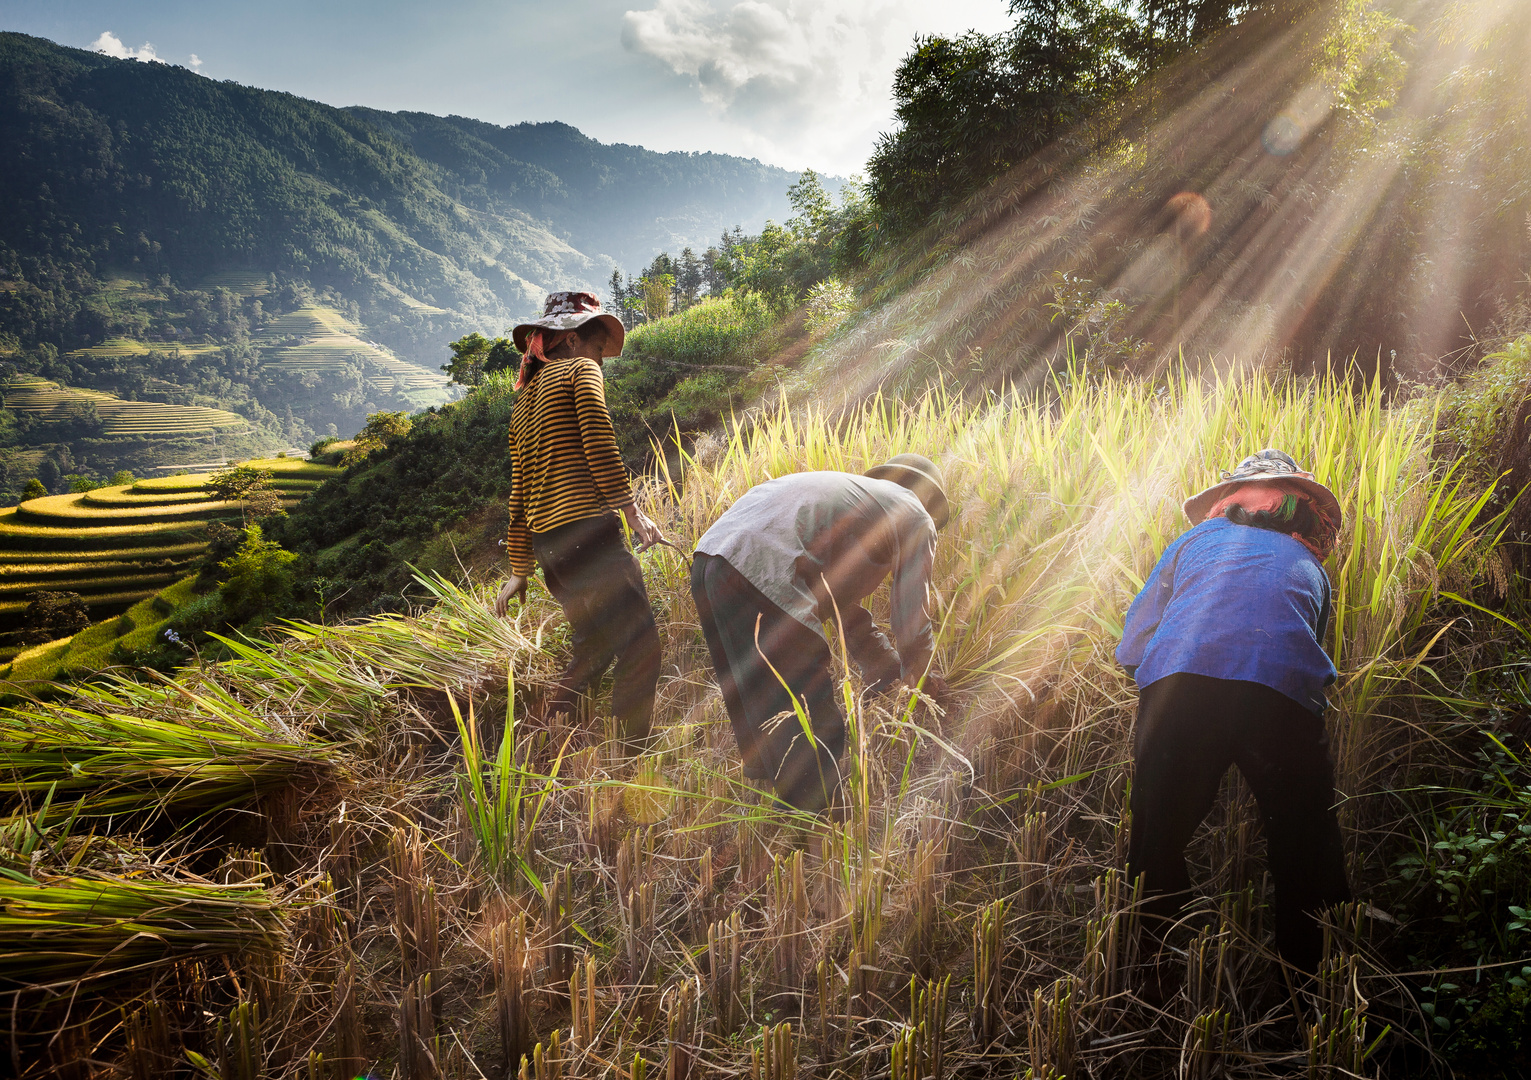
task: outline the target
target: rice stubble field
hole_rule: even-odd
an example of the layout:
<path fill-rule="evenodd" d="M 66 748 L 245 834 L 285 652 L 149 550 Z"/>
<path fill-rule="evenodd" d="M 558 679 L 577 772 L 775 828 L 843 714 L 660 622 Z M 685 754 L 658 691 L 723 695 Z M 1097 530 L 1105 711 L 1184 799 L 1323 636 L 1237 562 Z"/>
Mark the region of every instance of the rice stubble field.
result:
<path fill-rule="evenodd" d="M 0 881 L 0 938 L 26 1076 L 87 1056 L 135 1075 L 160 1075 L 189 1061 L 225 1076 L 575 1077 L 823 1077 L 1339 1076 L 1414 1071 L 1432 1060 L 1405 977 L 1381 959 L 1390 918 L 1368 903 L 1402 822 L 1389 794 L 1461 720 L 1452 682 L 1462 614 L 1504 588 L 1497 518 L 1464 472 L 1434 459 L 1434 398 L 1388 408 L 1380 388 L 1254 376 L 1217 382 L 1078 380 L 1043 402 L 996 394 L 975 402 L 935 392 L 911 404 L 877 400 L 846 414 L 776 409 L 696 446 L 680 475 L 652 476 L 641 501 L 684 549 L 749 485 L 800 468 L 861 470 L 900 451 L 925 452 L 943 463 L 957 510 L 937 549 L 938 661 L 957 693 L 943 708 L 917 694 L 863 700 L 853 673 L 842 672 L 851 733 L 845 806 L 827 822 L 780 814 L 744 779 L 691 607 L 685 560 L 659 549 L 641 560 L 666 645 L 654 750 L 632 760 L 612 756 L 601 700 L 570 723 L 539 718 L 565 630 L 541 585 L 512 620 L 488 613 L 493 581 L 465 590 L 434 580 L 435 605 L 417 614 L 287 629 L 273 645 L 229 642 L 235 658 L 155 681 L 86 686 L 75 699 L 0 712 L 0 744 L 13 772 L 12 863 Z M 1330 717 L 1357 903 L 1333 913 L 1324 967 L 1311 987 L 1293 987 L 1277 973 L 1269 947 L 1266 880 L 1248 792 L 1233 781 L 1190 850 L 1200 899 L 1176 946 L 1184 984 L 1163 1002 L 1145 999 L 1131 883 L 1123 881 L 1134 687 L 1111 661 L 1122 614 L 1162 547 L 1185 527 L 1179 500 L 1261 445 L 1282 445 L 1339 493 L 1348 523 L 1328 568 L 1335 584 L 1334 656 L 1341 671 Z"/>

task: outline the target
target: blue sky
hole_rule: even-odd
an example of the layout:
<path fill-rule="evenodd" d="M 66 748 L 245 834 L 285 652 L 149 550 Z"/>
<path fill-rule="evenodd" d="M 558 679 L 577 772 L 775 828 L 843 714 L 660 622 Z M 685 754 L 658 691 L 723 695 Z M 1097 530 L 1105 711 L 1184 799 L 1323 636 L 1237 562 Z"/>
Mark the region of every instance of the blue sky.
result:
<path fill-rule="evenodd" d="M 268 0 L 235 2 L 176 0 L 0 0 L 0 29 L 21 31 L 85 49 L 97 43 L 119 54 L 142 54 L 146 44 L 161 61 L 196 67 L 204 74 L 344 105 L 458 114 L 503 124 L 529 120 L 562 120 L 603 141 L 636 143 L 658 150 L 710 150 L 751 156 L 790 168 L 812 167 L 841 175 L 859 171 L 879 133 L 891 127 L 890 74 L 916 34 L 999 29 L 1009 23 L 1004 0 L 957 3 L 921 0 L 572 0 L 532 4 L 523 0 Z"/>

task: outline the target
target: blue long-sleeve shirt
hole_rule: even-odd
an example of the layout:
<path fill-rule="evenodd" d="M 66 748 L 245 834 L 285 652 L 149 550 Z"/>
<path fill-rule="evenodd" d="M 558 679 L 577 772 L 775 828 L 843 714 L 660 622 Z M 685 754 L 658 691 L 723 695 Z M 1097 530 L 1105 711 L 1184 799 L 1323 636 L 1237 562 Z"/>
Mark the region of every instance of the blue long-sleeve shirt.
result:
<path fill-rule="evenodd" d="M 1322 566 L 1306 547 L 1288 535 L 1235 523 L 1221 517 L 1203 522 L 1176 539 L 1164 552 L 1128 611 L 1116 657 L 1142 687 L 1174 673 L 1193 673 L 1215 678 L 1257 682 L 1277 690 L 1318 714 L 1327 706 L 1323 688 L 1336 680 L 1337 672 L 1323 646 L 1331 611 L 1331 584 Z"/>

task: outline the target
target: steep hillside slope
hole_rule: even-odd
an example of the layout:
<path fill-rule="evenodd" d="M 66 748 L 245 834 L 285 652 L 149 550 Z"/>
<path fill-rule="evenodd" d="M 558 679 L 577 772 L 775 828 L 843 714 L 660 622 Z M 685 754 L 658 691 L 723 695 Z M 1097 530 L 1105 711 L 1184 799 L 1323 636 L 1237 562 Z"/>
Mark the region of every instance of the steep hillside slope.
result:
<path fill-rule="evenodd" d="M 512 206 L 543 222 L 583 253 L 608 257 L 625 269 L 645 263 L 658 252 L 702 247 L 736 224 L 784 219 L 790 212 L 786 191 L 798 175 L 753 161 L 716 153 L 658 153 L 626 144 L 602 144 L 562 122 L 526 123 L 503 127 L 461 117 L 352 108 L 347 111 L 376 125 L 440 170 L 442 188 L 466 204 L 483 208 Z"/>
<path fill-rule="evenodd" d="M 493 327 L 528 311 L 553 285 L 599 286 L 616 263 L 646 260 L 664 243 L 701 245 L 723 227 L 783 214 L 792 173 L 721 155 L 658 154 L 635 147 L 602 145 L 559 123 L 502 128 L 463 119 L 339 109 L 289 95 L 211 80 L 169 65 L 121 61 L 18 34 L 0 34 L 0 143 L 8 162 L 0 181 L 0 260 L 6 272 L 3 328 L 25 343 L 47 339 L 72 348 L 98 344 L 105 329 L 86 303 L 50 307 L 28 287 L 60 282 L 82 296 L 106 266 L 133 266 L 190 287 L 220 272 L 253 268 L 332 287 L 359 305 L 362 319 L 377 338 L 417 360 L 461 326 Z"/>
<path fill-rule="evenodd" d="M 268 522 L 268 536 L 303 556 L 311 584 L 322 579 L 331 598 L 327 610 L 334 616 L 405 610 L 410 604 L 406 596 L 416 585 L 411 567 L 457 577 L 476 568 L 499 567 L 504 558 L 497 542 L 505 535 L 511 469 L 506 440 L 514 394 L 509 373 L 494 373 L 464 399 L 416 418 L 407 436 L 357 464 L 293 509 L 287 519 Z"/>
<path fill-rule="evenodd" d="M 271 449 L 300 444 L 331 429 L 355 431 L 372 411 L 417 409 L 448 400 L 439 371 L 449 341 L 473 330 L 494 333 L 537 309 L 553 288 L 583 287 L 602 292 L 613 268 L 643 264 L 661 248 L 702 247 L 726 228 L 785 216 L 793 173 L 722 155 L 658 154 L 632 146 L 605 146 L 560 123 L 501 128 L 471 120 L 337 108 L 288 95 L 209 79 L 165 64 L 124 61 L 7 32 L 0 43 L 0 369 L 127 397 L 236 411 Z M 67 445 L 67 435 L 37 431 L 31 444 Z M 56 452 L 61 475 L 75 467 Z"/>

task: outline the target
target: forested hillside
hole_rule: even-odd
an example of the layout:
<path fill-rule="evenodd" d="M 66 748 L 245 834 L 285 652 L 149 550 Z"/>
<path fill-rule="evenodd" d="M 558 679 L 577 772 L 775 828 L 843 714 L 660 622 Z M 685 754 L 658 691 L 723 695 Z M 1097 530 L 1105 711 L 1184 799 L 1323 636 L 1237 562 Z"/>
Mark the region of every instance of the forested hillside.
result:
<path fill-rule="evenodd" d="M 445 400 L 445 343 L 470 330 L 496 331 L 535 310 L 552 288 L 600 288 L 616 265 L 644 262 L 663 246 L 703 245 L 730 226 L 782 215 L 793 173 L 719 155 L 665 154 L 597 143 L 564 124 L 526 124 L 506 129 L 464 119 L 334 108 L 288 95 L 208 79 L 174 66 L 121 61 L 18 34 L 0 34 L 0 319 L 0 358 L 15 373 L 37 375 L 73 387 L 235 410 L 268 445 L 290 445 L 334 429 L 355 432 L 373 410 L 415 410 Z M 63 433 L 42 432 L 35 441 L 70 450 L 59 471 L 121 464 L 92 458 Z"/>

